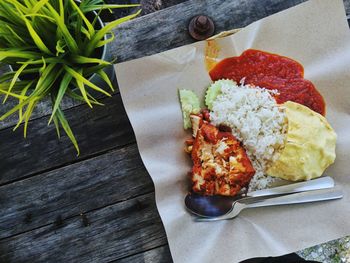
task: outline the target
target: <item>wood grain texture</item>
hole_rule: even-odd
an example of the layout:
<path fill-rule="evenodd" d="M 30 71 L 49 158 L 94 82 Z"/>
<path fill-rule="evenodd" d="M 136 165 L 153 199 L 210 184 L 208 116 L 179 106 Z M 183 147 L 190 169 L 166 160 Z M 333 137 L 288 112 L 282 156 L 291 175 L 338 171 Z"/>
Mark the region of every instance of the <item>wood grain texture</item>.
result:
<path fill-rule="evenodd" d="M 82 211 L 84 212 L 96 209 L 140 195 L 154 191 L 154 187 L 152 181 L 145 168 L 140 158 L 136 145 L 135 144 L 88 160 L 69 165 L 59 169 L 4 186 L 0 187 L 0 216 L 0 239 L 37 228 L 53 223 L 59 218 L 63 219 L 78 215 Z"/>
<path fill-rule="evenodd" d="M 120 26 L 114 30 L 117 37 L 113 43 L 112 53 L 113 57 L 117 59 L 117 63 L 153 54 L 194 42 L 188 33 L 188 24 L 191 18 L 196 15 L 201 14 L 207 15 L 213 19 L 216 27 L 216 33 L 226 30 L 243 27 L 257 20 L 305 1 L 306 0 L 267 0 L 263 1 L 259 0 L 239 0 L 233 1 L 211 0 L 192 0 L 160 11 L 152 15 L 152 19 L 146 16 L 135 19 Z M 344 0 L 347 9 L 347 13 L 350 13 L 350 0 Z"/>
<path fill-rule="evenodd" d="M 82 154 L 77 158 L 76 152 L 67 136 L 63 135 L 62 139 L 58 139 L 53 125 L 47 127 L 48 116 L 32 121 L 29 124 L 28 137 L 24 140 L 21 128 L 12 133 L 12 129 L 5 129 L 0 131 L 0 137 L 3 141 L 0 144 L 0 152 L 2 153 L 0 161 L 0 185 L 23 178 L 29 175 L 78 161 L 115 148 L 131 143 L 135 141 L 134 135 L 130 124 L 121 101 L 120 93 L 110 98 L 106 98 L 101 101 L 106 105 L 104 107 L 98 106 L 92 110 L 86 105 L 81 105 L 65 111 L 65 114 L 76 137 Z"/>
<path fill-rule="evenodd" d="M 154 249 L 128 257 L 118 260 L 112 262 L 114 263 L 159 263 L 172 262 L 172 260 L 170 252 L 168 245 L 158 247 Z"/>
<path fill-rule="evenodd" d="M 53 224 L 16 236 L 0 241 L 0 262 L 107 262 L 118 259 L 160 246 L 165 245 L 167 242 L 163 227 L 155 206 L 154 193 L 150 193 L 124 202 L 119 203 L 94 211 L 89 212 L 63 221 L 61 225 Z"/>

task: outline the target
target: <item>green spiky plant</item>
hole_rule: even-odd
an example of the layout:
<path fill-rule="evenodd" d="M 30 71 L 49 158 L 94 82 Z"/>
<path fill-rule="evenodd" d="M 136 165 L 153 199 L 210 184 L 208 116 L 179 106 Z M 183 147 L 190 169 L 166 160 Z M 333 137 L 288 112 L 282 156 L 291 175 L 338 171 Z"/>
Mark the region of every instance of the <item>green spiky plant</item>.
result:
<path fill-rule="evenodd" d="M 133 18 L 138 15 L 140 11 L 136 13 L 116 20 L 103 27 L 98 28 L 98 16 L 102 10 L 108 9 L 133 7 L 139 5 L 114 5 L 106 4 L 101 0 L 84 0 L 80 1 L 68 0 L 0 0 L 0 62 L 10 65 L 14 71 L 0 75 L 0 94 L 4 95 L 4 104 L 9 96 L 18 100 L 18 104 L 0 117 L 0 121 L 13 114 L 18 113 L 18 121 L 15 130 L 24 122 L 24 137 L 26 137 L 28 124 L 31 115 L 37 104 L 46 97 L 50 97 L 52 104 L 52 113 L 48 123 L 54 122 L 59 138 L 61 126 L 68 136 L 79 154 L 79 149 L 77 141 L 67 121 L 61 108 L 61 104 L 63 97 L 67 96 L 87 103 L 90 107 L 101 104 L 91 93 L 101 93 L 110 97 L 111 93 L 97 86 L 88 79 L 94 74 L 98 74 L 108 85 L 113 92 L 113 87 L 107 75 L 102 69 L 111 64 L 101 59 L 101 49 L 109 42 L 113 40 L 112 29 L 120 24 Z"/>

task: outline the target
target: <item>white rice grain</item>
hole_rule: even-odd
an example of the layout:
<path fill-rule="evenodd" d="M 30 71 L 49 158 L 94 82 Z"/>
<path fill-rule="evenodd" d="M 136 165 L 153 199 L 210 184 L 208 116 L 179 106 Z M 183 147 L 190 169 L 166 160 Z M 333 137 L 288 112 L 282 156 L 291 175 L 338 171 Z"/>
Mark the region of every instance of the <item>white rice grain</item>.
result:
<path fill-rule="evenodd" d="M 278 106 L 272 95 L 277 92 L 254 86 L 246 85 L 242 81 L 239 86 L 235 81 L 219 80 L 215 84 L 221 84 L 221 92 L 214 101 L 212 110 L 210 114 L 211 121 L 214 125 L 224 124 L 232 128 L 232 133 L 241 141 L 256 171 L 256 173 L 249 186 L 249 191 L 266 188 L 274 179 L 264 174 L 269 163 L 276 158 L 277 150 L 284 145 L 286 126 L 286 118 L 284 110 Z"/>

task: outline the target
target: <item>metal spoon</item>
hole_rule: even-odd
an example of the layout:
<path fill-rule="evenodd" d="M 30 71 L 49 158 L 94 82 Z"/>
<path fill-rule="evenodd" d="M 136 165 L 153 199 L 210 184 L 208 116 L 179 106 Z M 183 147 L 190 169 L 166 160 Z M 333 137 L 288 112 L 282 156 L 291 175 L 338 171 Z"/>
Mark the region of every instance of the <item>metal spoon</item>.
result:
<path fill-rule="evenodd" d="M 330 188 L 334 187 L 334 180 L 330 177 L 327 176 L 309 181 L 291 184 L 278 187 L 251 192 L 246 195 L 238 195 L 233 197 L 221 196 L 205 196 L 193 193 L 189 193 L 185 198 L 185 204 L 187 209 L 192 213 L 199 216 L 210 217 L 214 217 L 221 216 L 228 213 L 232 208 L 237 201 L 242 200 L 240 201 L 254 198 L 272 196 L 301 192 L 322 189 Z"/>
<path fill-rule="evenodd" d="M 244 200 L 241 204 L 241 201 L 236 202 L 230 211 L 226 214 L 221 216 L 213 217 L 206 217 L 196 218 L 196 221 L 215 221 L 222 220 L 231 219 L 237 216 L 243 209 L 250 208 L 269 206 L 297 204 L 311 202 L 316 202 L 330 200 L 339 199 L 343 197 L 342 191 L 333 189 L 321 189 L 323 190 L 318 190 L 302 192 L 291 194 L 270 198 L 262 198 L 254 199 L 254 201 L 245 202 Z"/>

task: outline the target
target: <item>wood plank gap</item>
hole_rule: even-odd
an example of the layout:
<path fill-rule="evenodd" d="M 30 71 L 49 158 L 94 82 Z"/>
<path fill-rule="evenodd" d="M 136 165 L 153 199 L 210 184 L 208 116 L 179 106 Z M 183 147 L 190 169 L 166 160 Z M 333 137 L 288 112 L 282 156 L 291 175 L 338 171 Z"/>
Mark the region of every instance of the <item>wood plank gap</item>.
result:
<path fill-rule="evenodd" d="M 69 216 L 64 218 L 64 220 L 70 220 L 80 216 L 82 214 L 86 215 L 92 212 L 98 211 L 98 210 L 110 207 L 111 206 L 115 205 L 131 200 L 138 198 L 154 193 L 154 190 L 150 191 L 147 191 L 141 194 L 133 196 L 130 198 L 111 203 L 92 209 L 84 211 L 80 211 L 80 213 L 75 215 Z M 19 232 L 17 233 L 6 237 L 0 238 L 0 241 L 3 241 L 7 239 L 13 238 L 20 235 L 25 234 L 29 232 L 33 231 L 55 224 L 55 222 L 52 222 L 32 228 L 25 231 Z"/>
<path fill-rule="evenodd" d="M 165 248 L 169 245 L 168 244 L 167 242 L 166 244 L 154 246 L 155 247 L 150 248 L 138 253 L 132 254 L 131 254 L 128 256 L 123 257 L 116 260 L 109 261 L 108 263 L 117 263 L 121 261 L 126 260 L 133 257 L 137 256 L 141 256 L 143 254 L 151 251 L 154 250 L 161 248 Z"/>
<path fill-rule="evenodd" d="M 4 183 L 0 183 L 0 187 L 8 185 L 16 182 L 25 180 L 41 174 L 53 171 L 70 165 L 75 164 L 106 154 L 114 151 L 120 149 L 136 144 L 136 140 L 134 140 L 130 142 L 123 145 L 119 145 L 115 147 L 105 149 L 105 150 L 98 152 L 96 152 L 90 155 L 85 156 L 82 158 L 70 161 L 70 162 L 65 163 L 42 170 L 19 178 L 17 179 L 11 180 Z"/>

